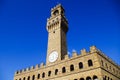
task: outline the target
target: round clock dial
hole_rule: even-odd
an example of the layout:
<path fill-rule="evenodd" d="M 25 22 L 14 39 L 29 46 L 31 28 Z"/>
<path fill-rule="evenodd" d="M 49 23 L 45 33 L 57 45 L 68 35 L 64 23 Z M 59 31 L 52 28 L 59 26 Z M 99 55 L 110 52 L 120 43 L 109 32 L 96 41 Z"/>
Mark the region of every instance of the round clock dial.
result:
<path fill-rule="evenodd" d="M 49 56 L 49 62 L 55 62 L 57 60 L 58 56 L 58 55 L 57 51 L 53 51 Z"/>

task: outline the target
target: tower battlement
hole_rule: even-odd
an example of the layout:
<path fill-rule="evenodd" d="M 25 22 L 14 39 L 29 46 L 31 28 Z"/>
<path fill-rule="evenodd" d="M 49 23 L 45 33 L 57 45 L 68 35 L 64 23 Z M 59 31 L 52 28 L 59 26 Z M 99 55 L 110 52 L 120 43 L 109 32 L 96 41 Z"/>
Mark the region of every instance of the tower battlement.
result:
<path fill-rule="evenodd" d="M 64 9 L 61 4 L 59 4 L 57 5 L 52 8 L 51 7 L 51 11 L 56 10 L 54 9 L 61 7 L 64 11 Z"/>
<path fill-rule="evenodd" d="M 66 33 L 68 29 L 68 22 L 65 16 L 65 11 L 61 4 L 56 5 L 54 8 L 51 9 L 51 14 L 50 18 L 47 18 L 47 23 L 46 28 L 48 31 L 49 32 L 50 32 L 61 27 L 61 26 L 65 26 L 63 27 L 66 28 Z"/>

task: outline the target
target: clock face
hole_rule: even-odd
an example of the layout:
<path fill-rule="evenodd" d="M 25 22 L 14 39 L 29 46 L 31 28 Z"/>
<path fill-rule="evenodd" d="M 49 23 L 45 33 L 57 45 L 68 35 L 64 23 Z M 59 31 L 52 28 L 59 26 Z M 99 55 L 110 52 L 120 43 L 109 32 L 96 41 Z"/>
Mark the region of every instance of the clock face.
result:
<path fill-rule="evenodd" d="M 49 62 L 55 62 L 57 60 L 58 56 L 58 55 L 57 51 L 52 51 L 54 52 L 50 53 L 49 58 Z"/>

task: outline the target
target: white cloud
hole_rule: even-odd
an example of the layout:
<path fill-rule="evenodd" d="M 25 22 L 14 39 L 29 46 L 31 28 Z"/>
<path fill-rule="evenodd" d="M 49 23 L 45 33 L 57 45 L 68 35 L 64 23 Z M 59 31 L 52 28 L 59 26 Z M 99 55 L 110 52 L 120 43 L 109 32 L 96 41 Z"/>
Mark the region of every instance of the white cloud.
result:
<path fill-rule="evenodd" d="M 68 53 L 67 51 L 68 55 L 72 54 L 68 51 Z"/>
<path fill-rule="evenodd" d="M 74 50 L 73 48 L 72 52 L 76 52 L 75 48 Z"/>

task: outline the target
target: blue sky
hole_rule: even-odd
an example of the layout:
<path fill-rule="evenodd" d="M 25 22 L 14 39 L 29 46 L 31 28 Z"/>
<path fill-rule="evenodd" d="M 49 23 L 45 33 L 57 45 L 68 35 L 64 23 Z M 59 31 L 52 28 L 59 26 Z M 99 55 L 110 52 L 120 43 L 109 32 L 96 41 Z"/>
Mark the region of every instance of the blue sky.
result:
<path fill-rule="evenodd" d="M 119 29 L 120 31 L 120 1 L 118 0 L 0 0 L 0 80 L 13 80 L 14 72 L 17 70 L 25 68 L 34 65 L 39 64 L 46 61 L 47 39 L 48 34 L 46 30 L 46 22 L 48 17 L 50 17 L 50 9 L 56 5 L 56 4 L 61 3 L 65 9 L 67 18 L 69 23 L 69 30 L 67 34 L 67 38 L 68 50 L 71 54 L 72 50 L 76 50 L 80 54 L 80 50 L 84 48 L 88 51 L 90 46 L 95 45 L 101 50 L 108 56 L 117 63 L 120 64 L 120 35 Z"/>

